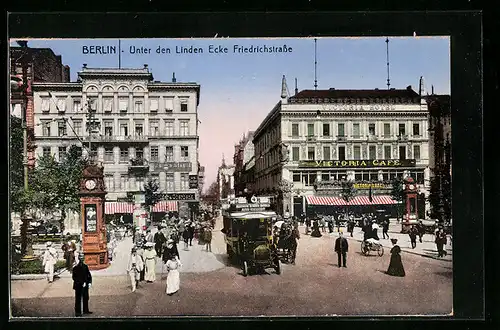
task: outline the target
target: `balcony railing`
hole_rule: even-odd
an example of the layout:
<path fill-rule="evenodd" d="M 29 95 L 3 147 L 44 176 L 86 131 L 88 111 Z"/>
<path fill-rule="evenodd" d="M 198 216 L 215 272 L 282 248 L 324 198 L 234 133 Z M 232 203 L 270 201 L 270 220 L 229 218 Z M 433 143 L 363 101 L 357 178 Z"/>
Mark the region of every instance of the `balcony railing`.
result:
<path fill-rule="evenodd" d="M 338 141 L 347 141 L 347 136 L 343 135 L 338 135 L 337 138 Z"/>

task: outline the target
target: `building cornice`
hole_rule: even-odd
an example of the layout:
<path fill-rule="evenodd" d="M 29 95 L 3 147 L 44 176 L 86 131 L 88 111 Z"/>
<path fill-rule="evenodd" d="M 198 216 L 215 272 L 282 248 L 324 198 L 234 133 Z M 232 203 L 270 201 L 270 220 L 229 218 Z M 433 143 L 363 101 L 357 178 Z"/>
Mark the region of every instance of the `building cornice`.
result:
<path fill-rule="evenodd" d="M 426 111 L 399 111 L 395 112 L 383 111 L 376 112 L 370 111 L 343 111 L 335 112 L 321 112 L 320 118 L 349 117 L 410 117 L 426 117 L 430 114 Z M 283 118 L 301 118 L 299 117 L 317 118 L 318 116 L 316 111 L 291 111 L 287 112 L 281 112 Z"/>
<path fill-rule="evenodd" d="M 255 145 L 255 142 L 259 137 L 262 132 L 267 128 L 278 115 L 280 112 L 282 104 L 280 100 L 274 107 L 255 131 L 253 135 L 252 141 Z"/>
<path fill-rule="evenodd" d="M 35 91 L 56 90 L 75 90 L 82 91 L 83 85 L 83 84 L 79 82 L 61 83 L 42 83 L 40 82 L 36 83 L 36 82 L 31 85 L 34 92 Z"/>

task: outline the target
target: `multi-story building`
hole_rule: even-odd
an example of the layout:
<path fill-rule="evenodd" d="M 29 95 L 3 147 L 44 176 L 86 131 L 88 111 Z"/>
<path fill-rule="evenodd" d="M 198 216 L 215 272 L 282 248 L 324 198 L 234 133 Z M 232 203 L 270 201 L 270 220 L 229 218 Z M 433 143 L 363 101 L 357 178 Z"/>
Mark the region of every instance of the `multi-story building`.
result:
<path fill-rule="evenodd" d="M 50 48 L 10 47 L 10 73 L 12 77 L 17 77 L 21 82 L 23 79 L 23 71 L 25 69 L 28 83 L 26 94 L 16 92 L 12 92 L 10 101 L 11 105 L 11 113 L 15 116 L 21 117 L 22 107 L 23 103 L 26 102 L 26 120 L 28 143 L 28 152 L 27 156 L 29 165 L 33 167 L 35 158 L 34 151 L 35 146 L 33 142 L 34 132 L 33 93 L 32 94 L 31 83 L 35 82 L 45 82 L 62 83 L 70 81 L 70 67 L 62 64 L 62 57 L 54 53 Z"/>
<path fill-rule="evenodd" d="M 452 166 L 451 162 L 452 158 L 451 151 L 451 104 L 449 95 L 436 95 L 433 93 L 425 98 L 429 105 L 429 132 L 430 136 L 429 143 L 429 152 L 431 175 L 431 187 L 430 202 L 431 206 L 430 217 L 446 221 L 451 221 L 451 170 Z"/>
<path fill-rule="evenodd" d="M 253 172 L 255 161 L 255 153 L 254 146 L 252 142 L 254 132 L 250 131 L 247 135 L 244 135 L 242 139 L 235 146 L 234 162 L 235 166 L 234 175 L 234 186 L 236 195 L 240 196 L 253 193 L 253 184 L 254 180 L 253 176 Z"/>
<path fill-rule="evenodd" d="M 218 169 L 217 178 L 219 192 L 218 193 L 220 200 L 227 200 L 235 197 L 234 175 L 235 167 L 234 165 L 227 165 L 223 156 L 221 165 Z"/>
<path fill-rule="evenodd" d="M 427 210 L 429 205 L 425 202 L 429 189 L 429 161 L 428 110 L 426 101 L 409 86 L 405 89 L 373 90 L 303 90 L 288 98 L 285 80 L 283 76 L 281 101 L 277 103 L 255 132 L 253 139 L 255 147 L 255 189 L 261 194 L 275 194 L 279 201 L 278 211 L 284 212 L 287 208 L 293 216 L 306 211 L 306 206 L 341 206 L 341 181 L 352 180 L 359 196 L 354 203 L 360 206 L 397 203 L 390 198 L 391 179 L 410 176 L 416 181 L 420 193 L 419 216 L 424 217 L 424 203 Z M 372 191 L 373 201 L 367 200 L 368 191 Z"/>
<path fill-rule="evenodd" d="M 149 177 L 159 182 L 161 191 L 166 192 L 167 201 L 159 203 L 152 211 L 163 212 L 187 209 L 184 204 L 188 202 L 197 202 L 199 197 L 197 185 L 190 184 L 190 181 L 197 183 L 199 167 L 198 156 L 199 139 L 198 134 L 198 110 L 200 87 L 197 83 L 180 83 L 174 79 L 170 82 L 154 81 L 152 74 L 146 65 L 140 69 L 119 69 L 87 68 L 85 64 L 78 74 L 78 81 L 69 83 L 33 83 L 34 90 L 36 151 L 37 157 L 50 153 L 58 159 L 73 143 L 82 146 L 84 155 L 90 149 L 98 162 L 103 164 L 107 191 L 106 214 L 125 214 L 125 218 L 133 213 L 133 204 L 128 202 L 131 196 L 143 190 L 145 180 Z M 88 124 L 87 111 L 92 112 L 99 129 L 91 135 L 87 130 Z"/>

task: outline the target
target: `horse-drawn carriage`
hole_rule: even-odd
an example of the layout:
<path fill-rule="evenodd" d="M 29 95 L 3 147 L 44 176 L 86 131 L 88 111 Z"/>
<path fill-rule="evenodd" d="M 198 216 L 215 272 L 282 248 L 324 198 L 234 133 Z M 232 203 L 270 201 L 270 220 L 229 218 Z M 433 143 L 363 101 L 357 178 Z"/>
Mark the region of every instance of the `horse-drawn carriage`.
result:
<path fill-rule="evenodd" d="M 254 273 L 262 272 L 266 269 L 273 268 L 277 274 L 281 274 L 281 263 L 277 251 L 272 229 L 272 224 L 277 216 L 275 212 L 263 210 L 259 207 L 246 207 L 239 202 L 239 207 L 235 206 L 223 214 L 224 227 L 221 231 L 225 234 L 225 239 L 229 260 L 238 262 L 242 268 L 244 276 Z"/>
<path fill-rule="evenodd" d="M 362 254 L 366 255 L 370 255 L 370 251 L 376 251 L 379 257 L 383 256 L 384 252 L 384 248 L 382 244 L 378 240 L 371 238 L 368 239 L 361 242 L 361 250 Z"/>

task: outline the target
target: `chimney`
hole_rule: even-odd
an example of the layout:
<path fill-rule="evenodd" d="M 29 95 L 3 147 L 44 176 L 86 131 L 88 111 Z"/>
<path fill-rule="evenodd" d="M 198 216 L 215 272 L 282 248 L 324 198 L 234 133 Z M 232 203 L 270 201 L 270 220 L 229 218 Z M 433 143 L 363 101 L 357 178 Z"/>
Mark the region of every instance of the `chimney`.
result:
<path fill-rule="evenodd" d="M 412 87 L 410 84 L 409 87 L 408 85 L 406 89 L 410 91 L 411 89 L 412 91 Z"/>
<path fill-rule="evenodd" d="M 148 68 L 148 64 L 144 64 L 144 69 L 147 69 Z"/>
<path fill-rule="evenodd" d="M 172 82 L 175 83 L 176 81 L 175 72 L 173 72 Z"/>
<path fill-rule="evenodd" d="M 298 93 L 298 92 L 297 77 L 296 79 L 295 77 L 295 95 L 299 94 Z"/>
<path fill-rule="evenodd" d="M 423 96 L 425 93 L 424 80 L 423 76 L 420 77 L 419 86 L 419 96 Z"/>
<path fill-rule="evenodd" d="M 287 102 L 287 88 L 285 76 L 284 74 L 282 78 L 282 82 L 281 95 L 282 103 L 286 104 Z"/>
<path fill-rule="evenodd" d="M 434 88 L 432 84 L 431 87 L 431 95 L 434 95 Z"/>
<path fill-rule="evenodd" d="M 84 70 L 86 67 L 87 69 L 87 64 L 85 62 L 83 65 Z"/>

